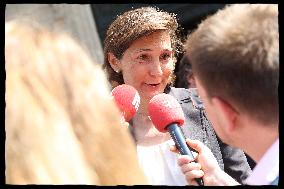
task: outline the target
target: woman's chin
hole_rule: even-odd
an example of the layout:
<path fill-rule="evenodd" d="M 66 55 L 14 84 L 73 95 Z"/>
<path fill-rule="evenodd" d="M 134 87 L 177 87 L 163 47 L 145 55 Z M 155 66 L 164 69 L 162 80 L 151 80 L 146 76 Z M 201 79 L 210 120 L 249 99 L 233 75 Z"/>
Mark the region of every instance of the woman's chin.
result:
<path fill-rule="evenodd" d="M 161 84 L 154 86 L 144 85 L 141 91 L 139 91 L 141 99 L 142 98 L 143 98 L 148 101 L 152 99 L 155 95 L 157 95 L 161 93 L 163 93 L 163 89 L 162 91 L 161 87 L 162 89 Z"/>
<path fill-rule="evenodd" d="M 154 91 L 150 92 L 144 93 L 143 97 L 141 97 L 148 101 L 150 101 L 154 96 L 159 94 L 163 92 L 157 91 Z"/>

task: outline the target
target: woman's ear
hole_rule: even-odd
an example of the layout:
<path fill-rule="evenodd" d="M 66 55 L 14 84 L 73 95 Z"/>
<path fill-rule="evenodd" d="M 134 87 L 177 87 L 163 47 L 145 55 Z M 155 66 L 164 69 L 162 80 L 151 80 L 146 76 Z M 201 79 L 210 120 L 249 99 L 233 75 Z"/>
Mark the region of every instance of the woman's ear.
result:
<path fill-rule="evenodd" d="M 108 63 L 109 62 L 111 67 L 112 67 L 115 72 L 119 73 L 121 69 L 121 65 L 119 60 L 117 59 L 113 53 L 108 53 L 107 55 L 108 59 Z"/>
<path fill-rule="evenodd" d="M 230 133 L 235 131 L 237 125 L 236 124 L 236 120 L 238 117 L 239 113 L 231 104 L 224 100 L 218 97 L 213 97 L 212 99 L 212 103 L 214 106 L 217 113 L 218 111 L 219 116 L 222 120 L 223 126 L 227 133 Z"/>

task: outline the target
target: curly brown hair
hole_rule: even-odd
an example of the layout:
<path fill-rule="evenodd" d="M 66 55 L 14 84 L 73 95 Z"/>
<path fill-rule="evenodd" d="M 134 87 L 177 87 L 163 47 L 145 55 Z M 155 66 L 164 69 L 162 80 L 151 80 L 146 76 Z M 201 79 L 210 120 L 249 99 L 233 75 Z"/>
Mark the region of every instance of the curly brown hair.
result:
<path fill-rule="evenodd" d="M 136 39 L 146 36 L 156 31 L 161 30 L 165 30 L 169 32 L 171 39 L 172 46 L 175 51 L 174 55 L 175 59 L 182 50 L 181 33 L 181 28 L 177 22 L 176 15 L 168 12 L 162 11 L 154 7 L 143 7 L 128 11 L 117 17 L 108 28 L 105 40 L 104 41 L 104 61 L 103 68 L 106 70 L 109 82 L 116 81 L 119 85 L 124 83 L 123 77 L 121 72 L 118 73 L 113 70 L 108 60 L 108 53 L 113 53 L 117 59 L 121 59 L 124 53 Z M 174 81 L 175 77 L 172 73 L 172 82 Z"/>

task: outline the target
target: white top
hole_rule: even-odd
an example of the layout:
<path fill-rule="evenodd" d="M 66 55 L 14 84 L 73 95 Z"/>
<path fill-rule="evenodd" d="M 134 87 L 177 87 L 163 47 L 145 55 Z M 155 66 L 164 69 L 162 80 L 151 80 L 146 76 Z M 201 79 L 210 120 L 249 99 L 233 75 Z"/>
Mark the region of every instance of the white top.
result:
<path fill-rule="evenodd" d="M 270 185 L 273 180 L 278 176 L 279 176 L 279 137 L 274 143 L 266 152 L 259 162 L 257 164 L 253 170 L 252 174 L 247 178 L 246 183 L 249 185 Z"/>
<path fill-rule="evenodd" d="M 151 185 L 170 185 L 181 186 L 188 185 L 185 179 L 185 177 L 177 163 L 177 157 L 180 155 L 170 151 L 170 145 L 172 145 L 175 143 L 171 140 L 167 141 L 158 145 L 150 146 L 143 146 L 137 145 L 137 152 L 140 165 L 144 172 L 148 180 Z"/>

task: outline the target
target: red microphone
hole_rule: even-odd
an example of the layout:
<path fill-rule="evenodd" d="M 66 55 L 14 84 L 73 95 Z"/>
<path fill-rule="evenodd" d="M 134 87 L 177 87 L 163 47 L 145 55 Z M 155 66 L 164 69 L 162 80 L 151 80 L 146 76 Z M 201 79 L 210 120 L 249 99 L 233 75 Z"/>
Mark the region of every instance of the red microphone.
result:
<path fill-rule="evenodd" d="M 135 88 L 129 85 L 123 84 L 114 88 L 111 93 L 114 98 L 115 101 L 124 118 L 125 121 L 130 121 L 136 113 L 139 107 L 140 103 L 140 98 L 139 94 Z"/>
<path fill-rule="evenodd" d="M 148 112 L 151 119 L 155 127 L 161 132 L 169 132 L 177 148 L 183 156 L 184 155 L 188 155 L 193 159 L 195 158 L 186 143 L 185 138 L 181 129 L 179 128 L 184 124 L 184 120 L 185 120 L 183 111 L 180 105 L 176 99 L 172 96 L 168 94 L 163 93 L 155 96 L 150 100 L 148 107 Z M 198 179 L 194 179 L 197 181 L 198 185 L 203 186 L 204 184 L 202 179 L 200 178 L 196 178 Z"/>

